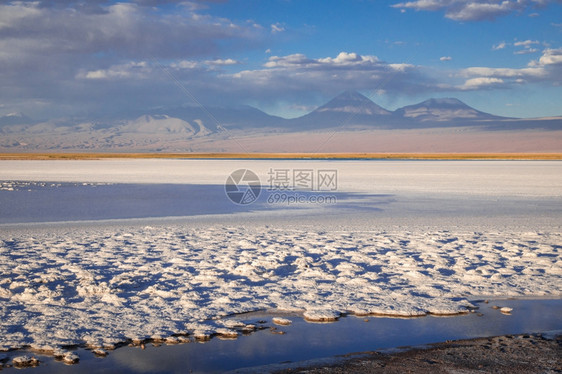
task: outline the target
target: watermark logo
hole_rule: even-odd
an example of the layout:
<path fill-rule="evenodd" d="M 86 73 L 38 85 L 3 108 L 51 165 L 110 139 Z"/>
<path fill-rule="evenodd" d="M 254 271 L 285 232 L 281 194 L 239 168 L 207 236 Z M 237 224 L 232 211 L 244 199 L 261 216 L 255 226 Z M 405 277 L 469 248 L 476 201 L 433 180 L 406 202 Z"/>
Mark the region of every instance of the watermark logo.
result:
<path fill-rule="evenodd" d="M 272 191 L 297 190 L 306 191 L 336 191 L 338 186 L 337 175 L 337 170 L 333 169 L 321 169 L 317 170 L 311 169 L 286 169 L 277 168 L 268 170 L 268 185 L 267 190 Z"/>
<path fill-rule="evenodd" d="M 337 169 L 308 169 L 270 168 L 267 174 L 267 185 L 262 187 L 269 193 L 266 199 L 266 203 L 274 205 L 317 204 L 337 204 L 337 197 L 333 194 L 327 196 L 326 192 L 338 191 L 338 180 Z M 229 175 L 225 184 L 225 190 L 228 197 L 233 203 L 240 205 L 247 205 L 256 201 L 262 190 L 260 179 L 257 174 L 248 169 L 238 169 Z"/>
<path fill-rule="evenodd" d="M 225 184 L 225 191 L 227 196 L 233 203 L 241 205 L 247 205 L 256 201 L 261 193 L 261 183 L 259 177 L 252 171 L 248 169 L 238 169 L 229 175 Z"/>

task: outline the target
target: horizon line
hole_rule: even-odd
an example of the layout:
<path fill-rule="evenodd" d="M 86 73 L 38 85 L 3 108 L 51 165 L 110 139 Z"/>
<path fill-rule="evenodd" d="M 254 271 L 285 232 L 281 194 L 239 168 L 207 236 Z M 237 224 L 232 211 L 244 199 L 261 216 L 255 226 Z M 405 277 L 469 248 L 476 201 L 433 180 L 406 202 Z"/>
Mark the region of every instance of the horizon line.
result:
<path fill-rule="evenodd" d="M 249 153 L 213 152 L 207 153 L 203 152 L 191 153 L 160 153 L 148 152 L 144 153 L 138 152 L 130 153 L 76 152 L 69 153 L 63 152 L 21 152 L 17 153 L 0 153 L 0 160 L 4 161 L 13 160 L 81 160 L 124 159 L 265 159 L 332 160 L 438 160 L 535 160 L 539 161 L 562 160 L 562 152 L 544 152 L 540 153 L 532 152 L 527 153 L 523 152 L 519 153 L 508 152 L 504 153 L 471 152 L 459 153 L 437 152 L 433 153 L 417 152 L 406 152 L 396 153 L 392 152 L 364 153 L 341 152 L 321 153 L 292 152 L 284 153 L 265 153 L 253 152 Z"/>

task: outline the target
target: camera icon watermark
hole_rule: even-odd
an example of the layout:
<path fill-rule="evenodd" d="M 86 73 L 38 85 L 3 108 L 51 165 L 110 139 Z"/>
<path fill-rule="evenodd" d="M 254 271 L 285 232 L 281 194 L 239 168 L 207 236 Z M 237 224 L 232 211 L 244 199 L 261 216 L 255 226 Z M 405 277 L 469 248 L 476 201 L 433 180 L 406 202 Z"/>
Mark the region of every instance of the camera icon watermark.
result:
<path fill-rule="evenodd" d="M 334 194 L 329 195 L 325 193 L 337 191 L 338 187 L 338 174 L 336 169 L 312 169 L 270 168 L 267 174 L 267 185 L 262 186 L 261 181 L 257 174 L 248 169 L 239 169 L 231 173 L 228 177 L 225 184 L 225 191 L 228 198 L 234 203 L 240 205 L 248 205 L 258 200 L 261 192 L 265 189 L 268 194 L 266 202 L 273 205 L 316 204 L 335 204 L 338 200 Z"/>
<path fill-rule="evenodd" d="M 262 189 L 259 177 L 252 171 L 248 169 L 238 169 L 230 174 L 227 179 L 225 185 L 225 191 L 228 198 L 234 203 L 240 205 L 248 205 L 256 201 L 259 197 Z"/>

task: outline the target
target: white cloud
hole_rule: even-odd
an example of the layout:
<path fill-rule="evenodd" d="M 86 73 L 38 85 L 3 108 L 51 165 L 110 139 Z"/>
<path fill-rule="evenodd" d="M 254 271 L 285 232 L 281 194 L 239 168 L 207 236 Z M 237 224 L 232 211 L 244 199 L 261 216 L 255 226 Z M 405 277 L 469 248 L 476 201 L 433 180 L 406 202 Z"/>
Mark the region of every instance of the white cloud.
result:
<path fill-rule="evenodd" d="M 180 61 L 171 63 L 170 66 L 171 67 L 175 69 L 194 69 L 200 66 L 199 62 L 187 60 L 182 60 Z"/>
<path fill-rule="evenodd" d="M 414 69 L 415 67 L 414 65 L 405 63 L 391 63 L 393 64 L 388 64 L 389 67 L 395 71 L 401 72 L 405 72 L 409 69 Z"/>
<path fill-rule="evenodd" d="M 315 61 L 307 58 L 304 54 L 294 54 L 282 57 L 276 56 L 271 56 L 268 62 L 264 66 L 269 68 L 282 67 L 287 67 L 293 65 L 298 66 L 309 63 L 315 63 Z"/>
<path fill-rule="evenodd" d="M 77 78 L 92 79 L 128 79 L 132 78 L 139 79 L 147 78 L 147 77 L 153 69 L 144 61 L 139 62 L 133 62 L 112 66 L 107 69 L 101 69 L 90 71 L 81 72 L 77 74 Z"/>
<path fill-rule="evenodd" d="M 507 78 L 526 77 L 539 78 L 543 77 L 547 74 L 544 69 L 540 67 L 516 68 L 500 68 L 478 67 L 470 67 L 460 71 L 460 76 L 472 76 L 495 77 Z"/>
<path fill-rule="evenodd" d="M 498 50 L 505 49 L 507 47 L 507 43 L 505 42 L 501 42 L 493 46 L 492 47 L 493 50 Z"/>
<path fill-rule="evenodd" d="M 543 66 L 554 65 L 558 65 L 562 64 L 562 48 L 558 48 L 560 49 L 546 49 L 543 53 L 543 54 L 540 58 L 538 64 Z"/>
<path fill-rule="evenodd" d="M 521 55 L 526 54 L 530 54 L 535 53 L 539 51 L 537 48 L 533 48 L 534 45 L 536 45 L 540 44 L 540 42 L 535 40 L 526 40 L 524 41 L 513 42 L 515 43 L 513 45 L 516 47 L 523 47 L 523 49 L 521 50 L 515 51 L 514 54 Z"/>
<path fill-rule="evenodd" d="M 90 60 L 91 54 L 102 54 L 107 57 L 111 56 L 119 58 L 134 59 L 156 56 L 160 58 L 177 58 L 215 54 L 219 50 L 221 41 L 228 40 L 234 43 L 239 39 L 242 44 L 260 39 L 260 31 L 250 25 L 234 23 L 230 20 L 196 13 L 183 7 L 172 13 L 160 13 L 153 7 L 143 6 L 133 3 L 120 3 L 104 5 L 100 8 L 101 13 L 89 13 L 77 8 L 63 7 L 42 7 L 36 2 L 14 2 L 0 6 L 0 51 L 10 51 L 0 55 L 3 63 L 35 63 L 41 64 L 46 60 L 62 54 L 69 64 L 72 58 L 86 57 Z"/>
<path fill-rule="evenodd" d="M 520 9 L 521 6 L 519 1 L 502 1 L 497 3 L 490 3 L 468 2 L 458 9 L 452 8 L 447 11 L 446 16 L 448 18 L 459 21 L 474 21 L 494 19 L 500 16 L 506 15 L 517 9 Z"/>
<path fill-rule="evenodd" d="M 546 49 L 540 58 L 534 60 L 527 66 L 515 68 L 470 67 L 445 73 L 441 70 L 435 71 L 429 68 L 405 63 L 391 63 L 380 60 L 377 56 L 360 54 L 352 52 L 341 52 L 334 56 L 313 58 L 301 53 L 283 56 L 270 56 L 267 62 L 260 68 L 252 70 L 244 70 L 232 73 L 218 70 L 221 66 L 233 65 L 239 63 L 236 59 L 196 60 L 185 59 L 168 62 L 163 66 L 156 62 L 140 60 L 121 64 L 115 64 L 102 69 L 83 69 L 77 76 L 78 80 L 135 89 L 144 86 L 146 94 L 157 95 L 158 89 L 166 95 L 178 95 L 176 84 L 180 82 L 202 100 L 206 97 L 216 101 L 220 95 L 222 101 L 243 97 L 247 100 L 266 102 L 305 100 L 321 95 L 330 96 L 347 89 L 375 92 L 383 92 L 388 95 L 401 95 L 440 92 L 503 89 L 534 82 L 562 83 L 562 49 Z M 167 71 L 173 74 L 172 80 Z"/>
<path fill-rule="evenodd" d="M 513 44 L 514 46 L 518 46 L 529 47 L 535 44 L 540 44 L 540 42 L 538 41 L 529 40 L 525 40 L 525 41 L 514 42 Z"/>
<path fill-rule="evenodd" d="M 451 61 L 452 59 L 452 57 L 448 56 L 442 56 L 441 58 L 440 56 L 440 61 Z"/>
<path fill-rule="evenodd" d="M 356 66 L 371 66 L 379 61 L 376 56 L 366 56 L 355 53 L 340 52 L 336 57 L 328 57 L 316 59 L 309 58 L 303 54 L 294 54 L 280 57 L 278 56 L 271 56 L 268 61 L 268 62 L 263 65 L 268 68 L 291 67 L 301 67 L 299 68 L 317 66 L 329 67 Z M 403 66 L 396 66 L 396 68 L 403 68 Z"/>
<path fill-rule="evenodd" d="M 521 84 L 537 82 L 547 82 L 551 84 L 562 85 L 562 48 L 559 49 L 545 49 L 542 55 L 538 60 L 534 60 L 529 63 L 527 67 L 521 68 L 501 68 L 479 67 L 471 67 L 460 70 L 457 75 L 466 79 L 464 83 L 458 87 L 464 90 L 470 90 L 486 88 L 493 88 L 508 87 L 515 84 Z M 532 45 L 537 43 L 529 43 Z"/>
<path fill-rule="evenodd" d="M 481 77 L 473 78 L 466 80 L 464 84 L 459 87 L 462 90 L 473 90 L 478 89 L 495 87 L 503 85 L 504 81 L 499 78 Z"/>
<path fill-rule="evenodd" d="M 279 33 L 285 31 L 285 27 L 281 24 L 280 23 L 276 23 L 271 25 L 271 32 L 275 34 L 275 33 Z"/>
<path fill-rule="evenodd" d="M 528 8 L 532 9 L 546 6 L 550 3 L 555 2 L 560 0 L 493 0 L 489 1 L 479 0 L 416 0 L 414 1 L 402 2 L 392 5 L 392 7 L 403 9 L 412 9 L 420 11 L 444 11 L 447 18 L 459 21 L 473 21 L 492 20 L 498 17 L 507 15 L 514 12 L 522 11 Z"/>
<path fill-rule="evenodd" d="M 227 87 L 233 87 L 247 94 L 255 93 L 261 97 L 269 96 L 282 99 L 305 93 L 322 93 L 332 95 L 347 89 L 377 91 L 384 90 L 391 94 L 396 92 L 409 93 L 425 91 L 430 87 L 436 87 L 434 80 L 421 72 L 419 67 L 405 63 L 388 63 L 373 55 L 362 55 L 351 52 L 341 52 L 334 57 L 311 58 L 303 54 L 295 54 L 284 56 L 271 56 L 262 69 L 241 71 L 237 73 L 222 77 L 231 79 Z"/>
<path fill-rule="evenodd" d="M 222 66 L 235 65 L 240 64 L 240 62 L 236 60 L 229 58 L 228 59 L 224 59 L 208 60 L 204 62 L 208 65 Z"/>
<path fill-rule="evenodd" d="M 299 68 L 317 66 L 329 67 L 356 66 L 371 66 L 379 61 L 376 56 L 365 56 L 354 53 L 340 52 L 335 58 L 329 57 L 314 59 L 309 58 L 303 54 L 294 54 L 282 57 L 276 56 L 270 57 L 268 62 L 264 66 L 268 68 L 287 67 L 301 67 Z"/>
<path fill-rule="evenodd" d="M 535 45 L 540 45 L 542 42 L 535 40 L 526 40 L 522 41 L 516 41 L 512 43 L 501 42 L 497 44 L 492 46 L 492 50 L 499 50 L 504 49 L 509 46 L 518 47 L 524 48 L 514 51 L 513 53 L 518 55 L 529 54 L 539 52 L 538 48 L 534 48 Z M 542 44 L 546 45 L 545 43 Z"/>
<path fill-rule="evenodd" d="M 44 99 L 52 103 L 49 110 L 67 113 L 96 105 L 105 109 L 117 106 L 114 95 L 136 97 L 128 101 L 126 105 L 139 105 L 136 100 L 144 95 L 147 102 L 159 103 L 172 94 L 168 77 L 157 69 L 153 61 L 162 61 L 182 79 L 191 73 L 189 84 L 200 87 L 195 81 L 210 78 L 201 71 L 212 70 L 216 75 L 221 66 L 233 64 L 235 60 L 224 57 L 223 49 L 228 48 L 229 53 L 262 46 L 269 33 L 267 29 L 255 27 L 253 23 L 244 21 L 239 22 L 198 12 L 198 7 L 189 6 L 181 1 L 166 1 L 166 12 L 159 7 L 163 2 L 152 0 L 129 2 L 55 0 L 49 1 L 0 2 L 0 78 L 3 88 L 0 92 L 0 101 L 14 103 L 25 111 L 34 111 L 36 99 Z M 169 89 L 168 96 L 157 91 L 158 84 Z M 155 80 L 151 86 L 146 81 L 149 77 Z M 206 1 L 196 1 L 201 6 Z M 221 57 L 214 61 L 213 56 Z M 142 66 L 144 60 L 148 65 Z"/>
<path fill-rule="evenodd" d="M 93 80 L 98 79 L 116 80 L 123 79 L 145 79 L 150 78 L 155 79 L 154 74 L 155 72 L 159 73 L 161 69 L 171 69 L 177 72 L 179 71 L 184 72 L 195 71 L 199 73 L 205 70 L 211 70 L 218 66 L 226 66 L 240 64 L 240 62 L 233 59 L 218 59 L 214 60 L 207 60 L 203 62 L 199 62 L 190 60 L 182 60 L 170 63 L 166 65 L 156 61 L 149 63 L 145 61 L 133 61 L 122 64 L 113 65 L 105 69 L 99 69 L 87 71 L 85 70 L 80 71 L 75 77 L 79 79 L 89 79 Z"/>
<path fill-rule="evenodd" d="M 530 54 L 535 53 L 539 51 L 538 49 L 534 48 L 527 48 L 522 50 L 516 51 L 513 53 L 519 55 Z"/>
<path fill-rule="evenodd" d="M 441 9 L 444 6 L 443 1 L 437 0 L 415 0 L 417 1 L 404 2 L 393 5 L 392 7 L 405 9 L 408 8 L 418 10 L 432 10 L 432 11 Z"/>
<path fill-rule="evenodd" d="M 364 56 L 354 53 L 341 52 L 334 58 L 329 57 L 320 59 L 318 61 L 325 64 L 332 64 L 341 66 L 362 65 L 368 65 L 377 63 L 380 60 L 375 56 Z"/>

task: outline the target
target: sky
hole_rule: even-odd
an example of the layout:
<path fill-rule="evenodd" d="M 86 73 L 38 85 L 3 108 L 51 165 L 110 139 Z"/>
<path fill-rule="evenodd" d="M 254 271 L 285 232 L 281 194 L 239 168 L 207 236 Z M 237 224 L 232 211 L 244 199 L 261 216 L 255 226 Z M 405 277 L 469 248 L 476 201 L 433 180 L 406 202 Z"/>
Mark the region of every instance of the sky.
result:
<path fill-rule="evenodd" d="M 385 108 L 392 110 L 435 97 L 455 97 L 480 110 L 498 115 L 527 118 L 562 115 L 562 0 L 288 0 L 108 1 L 41 0 L 37 1 L 0 1 L 0 116 L 18 112 L 38 120 L 62 118 L 92 118 L 146 112 L 158 108 L 200 103 L 206 106 L 250 105 L 275 115 L 293 117 L 305 114 L 345 90 L 357 90 Z"/>

